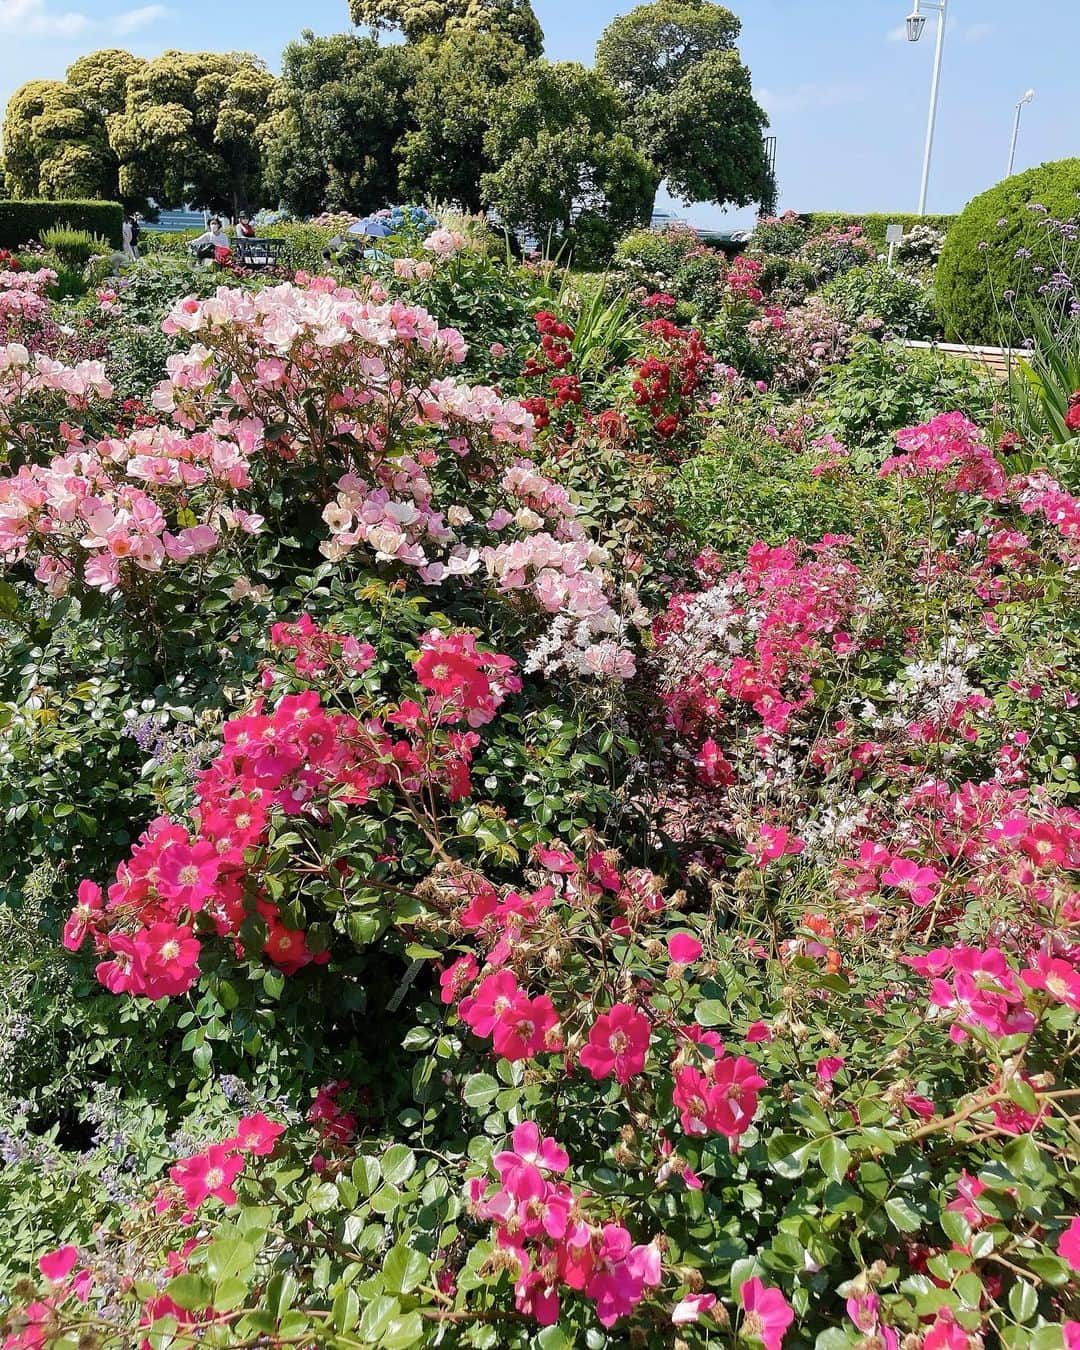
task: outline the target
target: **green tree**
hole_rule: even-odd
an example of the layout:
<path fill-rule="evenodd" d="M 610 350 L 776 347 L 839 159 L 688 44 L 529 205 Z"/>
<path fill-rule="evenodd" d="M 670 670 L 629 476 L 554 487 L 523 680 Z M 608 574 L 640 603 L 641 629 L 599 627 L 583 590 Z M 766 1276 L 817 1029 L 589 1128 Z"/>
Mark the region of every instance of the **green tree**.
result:
<path fill-rule="evenodd" d="M 741 30 L 741 22 L 731 10 L 710 0 L 654 0 L 614 19 L 601 35 L 596 52 L 596 69 L 618 90 L 632 109 L 648 95 L 671 93 L 690 69 L 714 52 L 734 50 Z"/>
<path fill-rule="evenodd" d="M 406 96 L 415 62 L 412 49 L 379 45 L 374 39 L 345 33 L 323 38 L 306 31 L 300 41 L 289 44 L 283 56 L 282 76 L 274 96 L 273 111 L 263 136 L 267 196 L 299 213 L 313 213 L 325 207 L 364 212 L 384 206 L 396 196 L 398 185 L 397 148 L 409 124 Z"/>
<path fill-rule="evenodd" d="M 539 56 L 543 48 L 543 33 L 529 0 L 350 0 L 350 10 L 354 23 L 378 29 L 397 28 L 411 41 L 418 41 L 430 36 L 439 36 L 459 30 L 502 35 L 516 42 L 532 57 Z"/>
<path fill-rule="evenodd" d="M 769 119 L 753 97 L 750 72 L 741 60 L 735 44 L 742 28 L 739 19 L 727 8 L 707 0 L 656 0 L 612 21 L 597 46 L 597 70 L 621 93 L 630 111 L 630 126 L 638 145 L 652 159 L 676 197 L 742 205 L 772 199 L 775 190 L 762 139 Z"/>
<path fill-rule="evenodd" d="M 8 102 L 2 129 L 7 188 L 15 197 L 115 197 L 117 189 L 116 161 L 110 150 L 102 117 L 88 104 L 80 92 L 62 81 L 32 81 L 19 88 Z"/>
<path fill-rule="evenodd" d="M 79 58 L 68 68 L 66 77 L 68 86 L 79 94 L 85 104 L 103 117 L 123 111 L 126 104 L 128 81 L 146 66 L 146 61 L 122 49 L 103 49 Z"/>
<path fill-rule="evenodd" d="M 259 59 L 244 53 L 186 53 L 170 51 L 141 67 L 127 79 L 124 108 L 107 119 L 109 139 L 119 159 L 121 192 L 128 201 L 148 197 L 167 207 L 189 201 L 234 213 L 260 196 L 262 171 L 258 137 L 276 81 Z"/>
<path fill-rule="evenodd" d="M 491 124 L 491 113 L 501 90 L 525 69 L 526 57 L 522 46 L 498 34 L 456 29 L 441 39 L 429 39 L 418 49 L 417 78 L 407 94 L 415 125 L 405 136 L 401 146 L 401 190 L 406 197 L 456 202 L 469 211 L 481 210 L 481 175 L 493 167 L 485 157 L 484 141 Z"/>
<path fill-rule="evenodd" d="M 659 175 L 624 132 L 625 108 L 617 93 L 598 74 L 575 63 L 535 62 L 530 64 L 504 88 L 493 107 L 491 127 L 485 139 L 485 154 L 494 167 L 482 176 L 483 201 L 508 228 L 544 241 L 549 234 L 574 245 L 579 261 L 603 258 L 620 235 L 649 219 Z"/>

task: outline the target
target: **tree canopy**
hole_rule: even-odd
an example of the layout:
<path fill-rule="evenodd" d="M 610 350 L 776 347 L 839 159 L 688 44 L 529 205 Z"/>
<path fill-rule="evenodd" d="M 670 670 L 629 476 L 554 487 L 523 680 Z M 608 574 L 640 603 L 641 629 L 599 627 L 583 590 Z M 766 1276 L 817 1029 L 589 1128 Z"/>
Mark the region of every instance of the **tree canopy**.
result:
<path fill-rule="evenodd" d="M 349 0 L 350 10 L 354 23 L 377 29 L 398 28 L 410 42 L 433 36 L 440 36 L 459 30 L 502 35 L 519 44 L 530 57 L 538 57 L 543 50 L 543 32 L 529 0 Z"/>
<path fill-rule="evenodd" d="M 124 108 L 107 119 L 109 140 L 120 161 L 120 191 L 129 200 L 151 196 L 162 205 L 173 206 L 189 200 L 234 212 L 260 194 L 261 160 L 257 138 L 276 81 L 259 59 L 244 53 L 188 53 L 170 51 L 138 68 L 127 80 Z"/>
<path fill-rule="evenodd" d="M 577 64 L 540 61 L 529 64 L 501 93 L 493 109 L 491 127 L 485 139 L 485 153 L 494 167 L 482 177 L 483 200 L 505 226 L 542 240 L 551 229 L 563 240 L 576 242 L 582 254 L 600 253 L 630 228 L 648 221 L 658 184 L 656 171 L 622 130 L 626 110 L 617 93 L 595 72 Z"/>
<path fill-rule="evenodd" d="M 413 122 L 401 145 L 401 189 L 405 197 L 455 202 L 471 212 L 482 208 L 481 175 L 493 167 L 485 152 L 485 137 L 491 125 L 492 112 L 503 88 L 525 69 L 527 59 L 522 46 L 499 34 L 457 29 L 440 40 L 428 39 L 417 52 L 424 78 L 414 80 L 408 94 Z"/>
<path fill-rule="evenodd" d="M 324 38 L 305 31 L 300 41 L 289 44 L 284 53 L 282 77 L 273 96 L 273 112 L 263 132 L 266 192 L 272 201 L 285 201 L 298 213 L 313 214 L 326 207 L 363 213 L 385 206 L 398 192 L 397 148 L 409 122 L 406 95 L 415 61 L 407 48 L 379 45 L 373 38 L 344 33 Z"/>
<path fill-rule="evenodd" d="M 115 196 L 117 186 L 117 162 L 109 147 L 103 118 L 78 89 L 62 81 L 31 81 L 17 90 L 8 103 L 3 124 L 3 141 L 7 190 L 22 198 L 69 196 L 83 198 Z"/>
<path fill-rule="evenodd" d="M 743 205 L 772 198 L 773 186 L 762 139 L 769 119 L 753 96 L 750 74 L 735 46 L 742 25 L 728 8 L 707 0 L 655 0 L 615 19 L 601 36 L 596 53 L 596 70 L 622 94 L 629 111 L 629 125 L 638 145 L 650 156 L 676 197 Z"/>

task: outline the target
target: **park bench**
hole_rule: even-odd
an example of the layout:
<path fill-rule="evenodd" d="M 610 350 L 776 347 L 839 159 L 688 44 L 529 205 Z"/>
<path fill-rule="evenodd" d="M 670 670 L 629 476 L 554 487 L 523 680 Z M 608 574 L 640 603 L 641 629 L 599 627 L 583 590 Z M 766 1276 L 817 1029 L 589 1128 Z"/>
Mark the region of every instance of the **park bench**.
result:
<path fill-rule="evenodd" d="M 1024 359 L 1025 353 L 1014 349 L 990 346 L 975 346 L 940 342 L 908 341 L 903 345 L 912 349 L 938 352 L 944 355 L 968 361 L 979 365 L 1003 382 L 1008 380 L 1013 369 Z"/>
<path fill-rule="evenodd" d="M 238 264 L 244 267 L 256 269 L 275 267 L 283 263 L 287 241 L 278 238 L 237 237 L 232 246 L 235 259 Z"/>

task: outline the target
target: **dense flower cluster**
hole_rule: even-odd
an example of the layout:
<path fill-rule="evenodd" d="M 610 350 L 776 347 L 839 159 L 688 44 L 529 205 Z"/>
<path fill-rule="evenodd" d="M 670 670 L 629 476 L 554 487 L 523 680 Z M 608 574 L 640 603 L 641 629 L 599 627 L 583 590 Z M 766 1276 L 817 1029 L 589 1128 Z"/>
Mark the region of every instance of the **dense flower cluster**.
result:
<path fill-rule="evenodd" d="M 479 739 L 473 729 L 490 721 L 509 692 L 521 689 L 511 659 L 478 651 L 472 635 L 429 633 L 413 668 L 422 693 L 419 700 L 407 699 L 377 715 L 373 706 L 359 716 L 327 710 L 315 690 L 282 695 L 268 711 L 261 699 L 248 713 L 225 724 L 223 750 L 198 779 L 195 831 L 162 816 L 150 824 L 105 897 L 92 881 L 84 881 L 64 934 L 65 945 L 76 951 L 90 935 L 99 958 L 97 977 L 110 991 L 164 999 L 187 991 L 199 976 L 200 934 L 233 939 L 240 954 L 257 934 L 259 952 L 287 975 L 330 957 L 327 949 L 312 950 L 303 931 L 284 922 L 279 908 L 259 887 L 260 851 L 270 838 L 274 815 L 324 819 L 330 800 L 361 809 L 386 785 L 409 796 L 439 787 L 454 801 L 470 795 L 469 764 Z M 312 675 L 334 661 L 353 677 L 367 670 L 375 657 L 371 646 L 321 631 L 305 615 L 295 625 L 276 624 L 272 644 L 295 653 L 296 671 Z"/>

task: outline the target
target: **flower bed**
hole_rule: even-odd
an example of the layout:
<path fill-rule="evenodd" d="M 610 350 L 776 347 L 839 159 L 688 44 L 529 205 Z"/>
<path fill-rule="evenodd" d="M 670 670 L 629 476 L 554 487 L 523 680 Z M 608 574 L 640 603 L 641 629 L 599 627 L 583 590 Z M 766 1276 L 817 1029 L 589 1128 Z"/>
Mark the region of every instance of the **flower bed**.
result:
<path fill-rule="evenodd" d="M 544 265 L 497 262 L 469 222 L 408 222 L 370 257 L 281 281 L 145 261 L 107 295 L 58 307 L 32 271 L 0 275 L 0 395 L 7 460 L 0 475 L 1 811 L 19 841 L 0 850 L 11 915 L 0 1077 L 0 1260 L 9 1278 L 3 1345 L 36 1346 L 746 1346 L 930 1350 L 1080 1345 L 1079 1087 L 1073 1062 L 1080 1010 L 1080 784 L 1077 773 L 1079 501 L 1059 447 L 990 421 L 987 406 L 933 407 L 948 385 L 930 368 L 906 371 L 902 405 L 934 408 L 918 425 L 854 409 L 863 346 L 837 378 L 854 336 L 821 301 L 772 314 L 754 257 L 723 265 L 700 323 L 680 296 L 581 290 Z M 806 255 L 825 277 L 868 251 L 852 230 L 834 230 Z M 731 493 L 717 511 L 675 508 L 719 479 Z M 744 333 L 745 366 L 712 341 Z M 861 429 L 857 445 L 836 439 L 837 418 Z"/>

